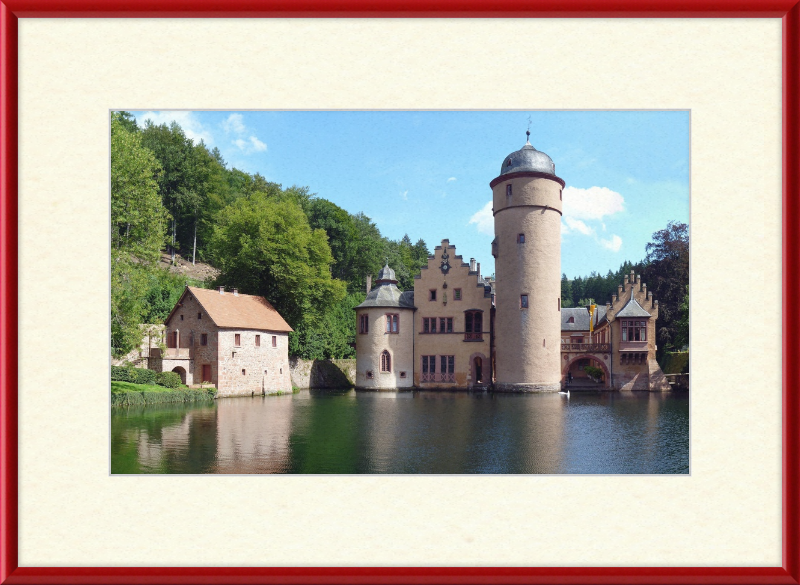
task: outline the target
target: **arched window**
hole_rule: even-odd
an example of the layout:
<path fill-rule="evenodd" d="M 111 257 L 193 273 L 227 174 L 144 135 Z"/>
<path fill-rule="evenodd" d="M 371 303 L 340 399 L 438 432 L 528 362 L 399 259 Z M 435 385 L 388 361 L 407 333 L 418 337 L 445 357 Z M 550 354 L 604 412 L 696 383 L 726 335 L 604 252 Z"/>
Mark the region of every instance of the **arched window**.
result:
<path fill-rule="evenodd" d="M 384 350 L 381 355 L 381 372 L 391 372 L 391 357 L 388 351 Z"/>

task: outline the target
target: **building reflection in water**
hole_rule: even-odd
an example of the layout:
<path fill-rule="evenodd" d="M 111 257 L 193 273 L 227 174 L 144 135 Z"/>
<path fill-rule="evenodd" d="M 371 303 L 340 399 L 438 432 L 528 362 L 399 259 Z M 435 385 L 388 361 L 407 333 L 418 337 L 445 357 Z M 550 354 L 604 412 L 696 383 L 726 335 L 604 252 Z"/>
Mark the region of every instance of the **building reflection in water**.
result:
<path fill-rule="evenodd" d="M 213 404 L 117 409 L 111 415 L 111 473 L 211 473 L 234 474 L 265 473 L 372 473 L 469 474 L 473 473 L 542 474 L 689 473 L 689 420 L 688 397 L 643 393 L 611 394 L 536 395 L 402 391 L 398 392 L 310 391 L 292 395 L 221 399 Z"/>
<path fill-rule="evenodd" d="M 269 473 L 284 473 L 289 471 L 290 451 L 289 443 L 293 413 L 293 395 L 289 395 L 249 398 L 233 398 L 219 400 L 216 412 L 217 431 L 216 436 L 216 463 L 212 472 L 227 474 Z"/>

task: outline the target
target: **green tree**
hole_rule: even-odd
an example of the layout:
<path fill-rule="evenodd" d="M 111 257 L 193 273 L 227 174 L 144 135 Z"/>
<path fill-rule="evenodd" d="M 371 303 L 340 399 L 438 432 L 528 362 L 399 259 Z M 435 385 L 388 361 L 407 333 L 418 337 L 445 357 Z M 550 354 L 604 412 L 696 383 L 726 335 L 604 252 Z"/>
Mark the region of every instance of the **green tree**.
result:
<path fill-rule="evenodd" d="M 665 229 L 654 232 L 652 241 L 645 246 L 647 254 L 642 271 L 643 281 L 648 285 L 648 291 L 652 291 L 655 299 L 659 300 L 659 326 L 657 331 L 658 353 L 659 357 L 677 342 L 676 336 L 678 332 L 679 307 L 684 300 L 689 280 L 689 233 L 687 224 L 679 222 L 670 221 Z"/>
<path fill-rule="evenodd" d="M 567 277 L 565 273 L 562 273 L 561 286 L 561 304 L 562 308 L 569 308 L 573 306 L 572 295 L 572 283 Z"/>
<path fill-rule="evenodd" d="M 320 229 L 312 230 L 302 209 L 295 203 L 261 193 L 255 193 L 246 199 L 240 199 L 219 212 L 210 245 L 212 261 L 221 272 L 217 284 L 235 286 L 247 293 L 262 295 L 269 300 L 294 329 L 302 324 L 310 325 L 319 320 L 344 297 L 346 286 L 341 281 L 331 278 L 330 269 L 333 260 L 325 232 Z"/>
<path fill-rule="evenodd" d="M 675 345 L 679 348 L 689 344 L 689 288 L 687 284 L 685 288 L 685 293 L 684 298 L 679 307 L 679 314 L 676 322 Z"/>
<path fill-rule="evenodd" d="M 111 122 L 111 327 L 112 352 L 116 358 L 124 355 L 139 344 L 142 336 L 140 328 L 144 307 L 144 293 L 147 287 L 148 270 L 157 263 L 164 240 L 167 217 L 159 196 L 157 180 L 160 167 L 152 152 L 142 146 L 140 134 L 130 131 L 122 113 L 113 113 Z"/>

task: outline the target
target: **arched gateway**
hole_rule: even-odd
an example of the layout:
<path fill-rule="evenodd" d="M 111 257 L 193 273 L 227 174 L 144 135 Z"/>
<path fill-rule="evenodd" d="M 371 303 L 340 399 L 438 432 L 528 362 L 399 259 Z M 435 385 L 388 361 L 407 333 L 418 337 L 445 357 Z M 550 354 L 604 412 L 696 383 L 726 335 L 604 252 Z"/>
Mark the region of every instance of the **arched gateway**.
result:
<path fill-rule="evenodd" d="M 604 388 L 610 388 L 611 379 L 610 372 L 603 358 L 592 354 L 579 354 L 566 361 L 565 365 L 562 370 L 562 383 L 565 384 L 571 371 L 572 375 L 572 385 L 584 383 L 586 385 L 594 385 Z M 603 378 L 600 384 L 591 381 L 582 369 L 587 365 L 599 368 L 603 371 Z"/>

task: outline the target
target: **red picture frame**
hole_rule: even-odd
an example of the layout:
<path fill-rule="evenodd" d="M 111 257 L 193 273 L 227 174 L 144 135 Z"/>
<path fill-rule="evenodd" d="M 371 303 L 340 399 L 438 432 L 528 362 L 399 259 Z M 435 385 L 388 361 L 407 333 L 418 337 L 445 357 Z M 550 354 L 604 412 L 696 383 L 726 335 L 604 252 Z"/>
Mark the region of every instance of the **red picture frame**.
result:
<path fill-rule="evenodd" d="M 800 216 L 798 212 L 800 193 L 800 0 L 548 0 L 507 0 L 501 5 L 483 0 L 385 0 L 379 8 L 367 0 L 267 0 L 261 1 L 173 0 L 6 0 L 0 4 L 0 189 L 0 455 L 0 584 L 65 583 L 466 583 L 800 583 L 800 368 L 800 344 L 796 335 L 783 335 L 783 567 L 514 567 L 327 568 L 115 567 L 18 567 L 18 440 L 17 429 L 18 247 L 18 149 L 18 73 L 17 36 L 18 18 L 57 17 L 392 17 L 632 17 L 683 18 L 704 17 L 783 18 L 783 329 L 792 332 L 797 318 L 792 306 L 800 296 Z"/>

